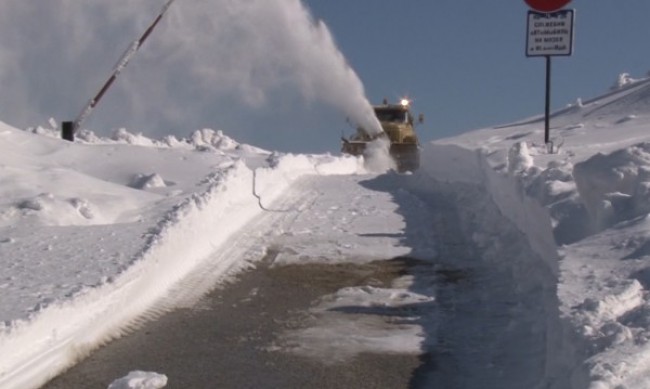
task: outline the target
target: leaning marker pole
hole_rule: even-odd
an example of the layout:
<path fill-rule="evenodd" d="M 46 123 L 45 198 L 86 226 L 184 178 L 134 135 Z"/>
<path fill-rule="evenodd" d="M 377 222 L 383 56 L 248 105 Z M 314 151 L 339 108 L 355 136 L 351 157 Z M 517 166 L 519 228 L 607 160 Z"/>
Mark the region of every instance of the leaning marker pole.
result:
<path fill-rule="evenodd" d="M 111 75 L 104 84 L 96 95 L 88 101 L 86 105 L 82 110 L 74 122 L 62 122 L 62 138 L 70 141 L 74 141 L 74 135 L 81 125 L 89 115 L 122 71 L 127 65 L 131 59 L 143 44 L 158 24 L 168 10 L 171 5 L 175 0 L 168 0 L 165 4 L 156 18 L 139 39 L 133 41 L 124 53 L 120 58 L 115 66 Z"/>
<path fill-rule="evenodd" d="M 526 53 L 527 57 L 545 57 L 546 61 L 545 108 L 545 136 L 544 141 L 551 152 L 553 147 L 550 139 L 550 116 L 551 84 L 551 56 L 570 56 L 573 51 L 574 24 L 575 10 L 564 10 L 560 9 L 572 0 L 525 0 L 527 4 L 534 9 L 528 12 L 527 30 Z"/>

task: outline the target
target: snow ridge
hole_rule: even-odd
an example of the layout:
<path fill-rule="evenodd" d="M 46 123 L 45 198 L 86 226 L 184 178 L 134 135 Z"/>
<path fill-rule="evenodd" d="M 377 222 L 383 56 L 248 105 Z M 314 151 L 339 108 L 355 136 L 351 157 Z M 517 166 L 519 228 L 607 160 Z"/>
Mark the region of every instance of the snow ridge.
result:
<path fill-rule="evenodd" d="M 0 348 L 14 352 L 0 354 L 0 388 L 38 387 L 54 375 L 69 366 L 95 348 L 141 322 L 141 315 L 147 311 L 150 318 L 171 307 L 156 308 L 156 303 L 171 287 L 199 265 L 234 233 L 262 211 L 252 193 L 253 172 L 243 160 L 238 160 L 207 179 L 208 187 L 201 193 L 194 193 L 170 210 L 149 233 L 141 251 L 132 261 L 132 265 L 113 280 L 79 294 L 71 301 L 51 305 L 26 322 L 16 324 L 0 335 Z M 273 201 L 296 179 L 303 175 L 337 171 L 348 173 L 356 171 L 358 162 L 354 159 L 342 165 L 335 158 L 326 156 L 287 156 L 278 157 L 276 168 L 258 168 L 256 186 L 264 201 Z M 64 318 L 73 316 L 77 319 L 71 323 Z M 228 268 L 231 264 L 224 263 L 221 267 Z"/>

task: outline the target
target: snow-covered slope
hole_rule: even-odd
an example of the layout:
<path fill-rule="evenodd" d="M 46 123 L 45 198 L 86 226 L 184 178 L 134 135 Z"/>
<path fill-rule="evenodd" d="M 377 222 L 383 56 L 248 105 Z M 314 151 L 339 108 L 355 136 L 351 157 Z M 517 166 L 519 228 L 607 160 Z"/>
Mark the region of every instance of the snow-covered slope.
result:
<path fill-rule="evenodd" d="M 337 252 L 372 255 L 358 250 L 361 238 L 380 238 L 380 253 L 429 257 L 481 275 L 482 290 L 456 291 L 454 308 L 470 308 L 474 316 L 493 324 L 478 331 L 469 316 L 454 315 L 437 327 L 425 329 L 431 338 L 494 340 L 493 348 L 477 353 L 469 346 L 458 351 L 458 365 L 474 370 L 457 378 L 457 385 L 484 383 L 485 387 L 618 388 L 650 387 L 650 305 L 647 293 L 650 282 L 648 217 L 650 202 L 650 80 L 633 80 L 624 75 L 606 95 L 576 103 L 552 115 L 552 149 L 543 144 L 543 118 L 536 117 L 500 127 L 484 129 L 423 145 L 421 170 L 411 175 L 372 176 L 365 186 L 390 193 L 398 207 L 376 210 L 378 203 L 357 210 L 369 218 L 352 229 L 334 198 L 319 200 L 329 208 L 318 208 L 321 223 L 333 223 L 329 239 L 313 245 L 307 238 L 316 231 L 327 231 L 328 227 L 296 212 L 291 233 L 283 235 L 284 244 L 317 259 L 320 251 L 335 257 Z M 260 219 L 274 200 L 281 199 L 300 177 L 361 173 L 360 160 L 348 157 L 276 154 L 238 143 L 218 131 L 200 130 L 185 139 L 167 138 L 157 142 L 121 129 L 112 139 L 101 139 L 85 131 L 74 144 L 56 139 L 56 131 L 40 128 L 22 131 L 0 123 L 0 327 L 0 388 L 35 387 L 92 349 L 137 322 L 143 312 L 155 317 L 154 302 L 217 253 L 232 249 L 234 241 L 246 240 L 239 229 Z M 401 246 L 392 245 L 396 236 L 362 231 L 380 220 L 404 232 Z M 238 268 L 242 255 L 221 255 L 212 270 L 220 275 Z M 401 213 L 406 207 L 425 206 L 431 219 L 386 216 Z M 339 188 L 341 197 L 363 202 L 353 185 Z M 300 255 L 282 250 L 277 260 L 301 261 Z M 497 360 L 503 370 L 487 369 Z M 444 305 L 445 295 L 431 300 Z M 431 243 L 439 254 L 424 250 Z"/>

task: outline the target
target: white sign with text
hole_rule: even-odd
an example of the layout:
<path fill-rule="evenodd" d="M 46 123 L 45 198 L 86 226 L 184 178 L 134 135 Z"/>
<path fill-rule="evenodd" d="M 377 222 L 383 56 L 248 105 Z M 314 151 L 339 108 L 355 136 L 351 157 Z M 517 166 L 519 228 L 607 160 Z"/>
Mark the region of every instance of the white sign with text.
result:
<path fill-rule="evenodd" d="M 573 40 L 574 10 L 562 10 L 556 12 L 548 13 L 544 13 L 533 11 L 528 12 L 527 40 L 526 55 L 530 57 L 541 56 L 571 56 L 573 49 Z"/>

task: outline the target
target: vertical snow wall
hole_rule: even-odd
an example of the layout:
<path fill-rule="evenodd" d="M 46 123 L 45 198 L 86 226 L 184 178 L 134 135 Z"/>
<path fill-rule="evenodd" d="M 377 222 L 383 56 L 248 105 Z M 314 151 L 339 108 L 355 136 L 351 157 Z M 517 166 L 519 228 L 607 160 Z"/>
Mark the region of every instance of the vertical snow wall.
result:
<path fill-rule="evenodd" d="M 483 150 L 471 150 L 452 145 L 440 145 L 430 144 L 425 146 L 420 170 L 413 178 L 412 190 L 416 192 L 425 190 L 438 191 L 442 189 L 458 211 L 461 231 L 472 246 L 480 251 L 480 261 L 485 262 L 479 269 L 495 273 L 487 276 L 513 280 L 512 293 L 517 294 L 520 307 L 541 304 L 538 310 L 523 308 L 520 314 L 528 316 L 516 325 L 523 326 L 539 326 L 544 340 L 536 357 L 538 364 L 525 373 L 520 373 L 513 369 L 508 373 L 524 375 L 499 382 L 500 387 L 563 388 L 578 387 L 581 381 L 581 372 L 576 369 L 577 364 L 572 345 L 571 327 L 560 318 L 557 290 L 559 267 L 559 258 L 548 211 L 534 199 L 527 196 L 520 181 L 514 176 L 495 171 L 489 164 Z M 523 344 L 510 346 L 512 354 L 521 353 L 516 347 L 527 347 Z"/>

